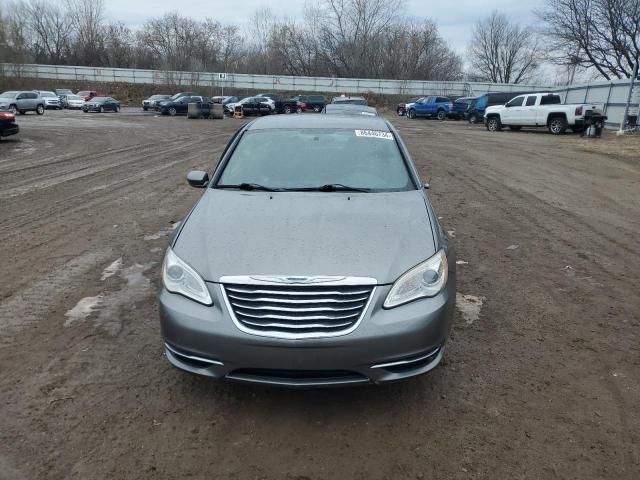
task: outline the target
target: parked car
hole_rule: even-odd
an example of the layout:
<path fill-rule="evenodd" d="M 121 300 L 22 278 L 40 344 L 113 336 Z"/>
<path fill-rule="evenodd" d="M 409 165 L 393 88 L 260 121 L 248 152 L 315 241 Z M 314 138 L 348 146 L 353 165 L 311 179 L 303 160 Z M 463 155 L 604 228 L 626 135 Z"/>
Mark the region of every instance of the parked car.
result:
<path fill-rule="evenodd" d="M 183 97 L 200 96 L 196 93 L 190 92 L 179 92 L 170 97 L 169 99 L 165 100 L 161 100 L 160 102 L 156 103 L 156 108 L 155 106 L 156 111 L 160 111 L 162 106 L 170 102 L 174 102 L 178 100 Z"/>
<path fill-rule="evenodd" d="M 82 97 L 74 94 L 60 94 L 61 107 L 69 109 L 82 109 L 85 102 Z"/>
<path fill-rule="evenodd" d="M 44 100 L 40 97 L 38 93 L 31 91 L 9 91 L 0 94 L 0 108 L 5 108 L 14 114 L 18 113 L 23 114 L 30 111 L 34 111 L 39 115 L 44 114 L 45 110 Z"/>
<path fill-rule="evenodd" d="M 476 97 L 463 97 L 456 99 L 453 103 L 452 109 L 448 117 L 457 120 L 464 119 L 469 108 L 473 101 L 478 99 Z"/>
<path fill-rule="evenodd" d="M 327 104 L 321 112 L 325 114 L 340 115 L 350 115 L 373 116 L 377 116 L 378 114 L 377 110 L 373 107 L 366 106 L 362 105 L 352 104 L 343 104 L 340 103 L 336 104 Z"/>
<path fill-rule="evenodd" d="M 326 100 L 324 96 L 320 95 L 299 95 L 292 97 L 292 99 L 302 103 L 305 105 L 305 110 L 311 110 L 317 113 L 322 111 L 326 104 Z"/>
<path fill-rule="evenodd" d="M 392 125 L 379 116 L 269 116 L 244 125 L 228 144 L 211 178 L 205 171 L 189 172 L 188 183 L 205 191 L 174 235 L 163 262 L 159 310 L 166 357 L 176 368 L 213 378 L 298 387 L 381 383 L 410 378 L 432 370 L 440 363 L 452 324 L 456 293 L 455 255 L 445 236 L 405 145 Z"/>
<path fill-rule="evenodd" d="M 9 136 L 14 135 L 19 133 L 19 127 L 15 120 L 15 115 L 9 111 L 0 109 L 0 138 Z"/>
<path fill-rule="evenodd" d="M 220 103 L 222 103 L 223 104 L 225 113 L 229 113 L 229 112 L 226 107 L 228 105 L 236 103 L 242 100 L 243 98 L 244 97 L 234 96 L 227 96 L 222 99 Z"/>
<path fill-rule="evenodd" d="M 271 102 L 269 102 L 273 109 L 273 113 L 283 114 L 300 113 L 306 109 L 306 105 L 294 99 L 284 99 L 277 95 L 272 93 L 264 93 L 255 96 L 258 97 L 262 97 L 271 100 Z"/>
<path fill-rule="evenodd" d="M 59 97 L 63 95 L 69 95 L 73 94 L 73 91 L 70 89 L 55 89 L 54 91 L 57 96 Z"/>
<path fill-rule="evenodd" d="M 98 95 L 96 91 L 80 91 L 76 94 L 85 100 L 86 101 L 90 100 Z"/>
<path fill-rule="evenodd" d="M 63 109 L 59 98 L 54 92 L 50 91 L 38 91 L 39 95 L 43 99 L 46 109 Z"/>
<path fill-rule="evenodd" d="M 174 100 L 164 101 L 159 103 L 158 111 L 164 115 L 168 115 L 172 116 L 184 114 L 186 115 L 188 111 L 188 107 L 189 103 L 202 103 L 206 97 L 198 96 L 191 96 L 183 95 Z"/>
<path fill-rule="evenodd" d="M 397 104 L 396 111 L 397 115 L 402 116 L 406 115 L 406 108 L 407 104 L 411 104 L 415 102 L 420 98 L 418 97 L 414 97 L 409 100 L 409 102 L 401 103 Z"/>
<path fill-rule="evenodd" d="M 155 109 L 157 104 L 162 101 L 167 101 L 172 97 L 169 95 L 156 94 L 158 95 L 153 95 L 146 99 L 142 101 L 142 106 L 144 111 L 148 111 L 150 109 Z"/>
<path fill-rule="evenodd" d="M 415 102 L 407 105 L 407 116 L 412 119 L 419 117 L 435 117 L 439 120 L 445 120 L 450 114 L 453 108 L 453 102 L 448 97 L 440 96 L 427 96 L 419 99 Z"/>
<path fill-rule="evenodd" d="M 356 96 L 342 96 L 338 97 L 334 97 L 331 103 L 336 104 L 338 103 L 345 104 L 368 105 L 368 103 L 364 97 Z"/>
<path fill-rule="evenodd" d="M 233 114 L 235 107 L 239 105 L 242 106 L 244 115 L 268 115 L 274 112 L 273 104 L 273 100 L 266 97 L 259 97 L 248 97 L 234 103 L 227 103 L 224 107 L 227 113 Z"/>
<path fill-rule="evenodd" d="M 560 95 L 545 92 L 517 96 L 504 105 L 488 107 L 485 113 L 485 124 L 488 131 L 497 131 L 507 126 L 512 130 L 519 130 L 523 127 L 547 127 L 550 133 L 557 135 L 562 134 L 569 128 L 578 132 L 584 128 L 585 116 L 596 114 L 606 119 L 603 114 L 603 106 L 596 104 L 563 104 Z"/>
<path fill-rule="evenodd" d="M 111 97 L 93 97 L 92 99 L 84 103 L 82 108 L 84 112 L 97 112 L 102 113 L 108 111 L 119 112 L 120 108 L 120 103 L 116 100 Z"/>
<path fill-rule="evenodd" d="M 466 113 L 466 117 L 469 122 L 473 124 L 483 121 L 484 114 L 487 107 L 497 105 L 503 105 L 516 96 L 534 92 L 497 92 L 495 93 L 488 93 L 479 97 L 474 101 L 472 101 Z"/>

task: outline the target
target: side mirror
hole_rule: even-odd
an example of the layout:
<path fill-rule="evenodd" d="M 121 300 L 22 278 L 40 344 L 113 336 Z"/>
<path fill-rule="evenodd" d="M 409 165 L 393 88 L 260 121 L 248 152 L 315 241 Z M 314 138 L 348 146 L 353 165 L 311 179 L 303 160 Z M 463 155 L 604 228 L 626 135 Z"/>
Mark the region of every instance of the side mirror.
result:
<path fill-rule="evenodd" d="M 209 181 L 209 177 L 207 172 L 197 170 L 193 170 L 188 173 L 187 178 L 189 185 L 196 188 L 205 188 Z"/>

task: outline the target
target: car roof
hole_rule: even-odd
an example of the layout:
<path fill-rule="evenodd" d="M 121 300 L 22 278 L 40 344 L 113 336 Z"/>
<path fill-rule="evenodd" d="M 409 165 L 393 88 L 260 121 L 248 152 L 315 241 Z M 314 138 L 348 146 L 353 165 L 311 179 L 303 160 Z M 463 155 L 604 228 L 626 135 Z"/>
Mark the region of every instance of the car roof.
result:
<path fill-rule="evenodd" d="M 344 114 L 361 114 L 365 115 L 370 114 L 377 115 L 377 110 L 373 107 L 363 105 L 349 104 L 335 103 L 337 104 L 330 104 L 325 106 L 325 112 L 333 111 L 335 115 L 344 112 Z"/>
<path fill-rule="evenodd" d="M 361 96 L 336 96 L 338 97 L 333 97 L 334 100 L 347 100 L 352 99 L 365 100 L 365 98 Z"/>
<path fill-rule="evenodd" d="M 369 116 L 341 115 L 286 115 L 268 116 L 262 117 L 252 122 L 248 125 L 247 130 L 288 129 L 358 129 L 369 130 L 390 131 L 388 124 L 380 117 Z"/>

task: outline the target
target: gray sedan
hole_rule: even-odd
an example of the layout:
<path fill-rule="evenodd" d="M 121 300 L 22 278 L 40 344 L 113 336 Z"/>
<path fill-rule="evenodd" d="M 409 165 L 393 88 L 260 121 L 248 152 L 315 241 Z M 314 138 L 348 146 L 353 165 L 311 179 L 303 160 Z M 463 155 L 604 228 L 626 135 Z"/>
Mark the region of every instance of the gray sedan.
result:
<path fill-rule="evenodd" d="M 455 260 L 408 152 L 395 129 L 381 117 L 321 116 L 279 116 L 262 118 L 242 127 L 228 144 L 214 173 L 192 171 L 187 178 L 191 186 L 203 188 L 204 193 L 177 230 L 164 259 L 159 306 L 166 356 L 173 365 L 185 371 L 220 379 L 290 386 L 321 386 L 381 383 L 408 378 L 428 372 L 439 364 L 451 326 L 455 299 Z"/>

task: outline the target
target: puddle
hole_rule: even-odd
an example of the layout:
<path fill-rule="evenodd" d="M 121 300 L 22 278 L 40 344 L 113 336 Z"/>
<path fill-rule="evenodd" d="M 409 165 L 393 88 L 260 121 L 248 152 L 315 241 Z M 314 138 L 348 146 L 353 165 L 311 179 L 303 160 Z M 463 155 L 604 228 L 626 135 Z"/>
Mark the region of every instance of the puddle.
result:
<path fill-rule="evenodd" d="M 86 297 L 82 299 L 71 309 L 66 312 L 65 315 L 67 319 L 64 324 L 66 328 L 76 323 L 84 320 L 101 304 L 103 296 L 99 295 L 94 297 Z"/>
<path fill-rule="evenodd" d="M 113 262 L 103 270 L 100 281 L 103 281 L 110 277 L 111 277 L 117 273 L 122 267 L 122 259 L 121 257 L 119 258 Z"/>
<path fill-rule="evenodd" d="M 126 317 L 123 313 L 124 309 L 152 295 L 154 290 L 151 280 L 145 276 L 145 272 L 154 266 L 157 262 L 151 262 L 147 264 L 135 264 L 129 267 L 123 268 L 122 259 L 120 258 L 106 268 L 102 277 L 108 271 L 110 277 L 117 274 L 125 281 L 118 290 L 103 292 L 94 297 L 87 297 L 80 300 L 75 307 L 66 313 L 67 321 L 63 324 L 67 327 L 84 320 L 92 314 L 92 322 L 106 331 L 109 335 L 116 335 L 121 331 L 123 322 Z"/>
<path fill-rule="evenodd" d="M 143 237 L 145 241 L 148 241 L 157 240 L 166 236 L 167 236 L 178 227 L 179 223 L 180 222 L 176 222 L 169 227 L 163 229 L 151 235 L 147 235 Z"/>
<path fill-rule="evenodd" d="M 467 295 L 456 293 L 456 305 L 467 325 L 470 325 L 479 319 L 481 309 L 486 298 L 481 296 Z"/>

